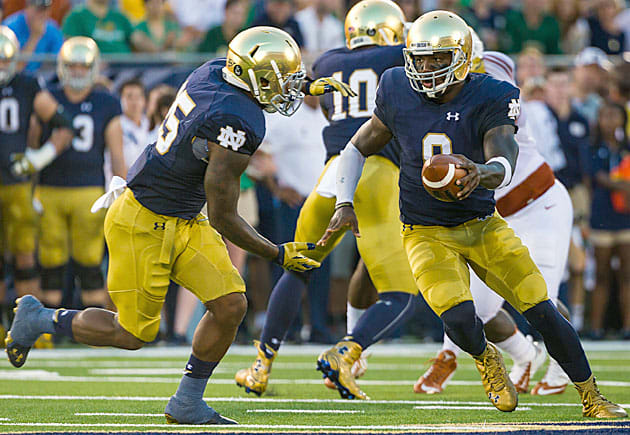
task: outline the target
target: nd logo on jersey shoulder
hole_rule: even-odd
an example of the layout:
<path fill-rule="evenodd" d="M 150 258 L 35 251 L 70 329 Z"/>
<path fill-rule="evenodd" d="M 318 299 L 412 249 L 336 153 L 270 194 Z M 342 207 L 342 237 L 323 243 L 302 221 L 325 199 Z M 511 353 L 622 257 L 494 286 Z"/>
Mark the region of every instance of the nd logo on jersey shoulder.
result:
<path fill-rule="evenodd" d="M 236 151 L 245 144 L 246 139 L 245 132 L 241 130 L 234 131 L 232 127 L 228 125 L 220 128 L 220 133 L 217 138 L 218 144 L 226 148 Z"/>
<path fill-rule="evenodd" d="M 520 113 L 520 100 L 518 99 L 511 99 L 511 100 L 508 104 L 508 117 L 511 119 L 515 120 L 519 117 Z"/>

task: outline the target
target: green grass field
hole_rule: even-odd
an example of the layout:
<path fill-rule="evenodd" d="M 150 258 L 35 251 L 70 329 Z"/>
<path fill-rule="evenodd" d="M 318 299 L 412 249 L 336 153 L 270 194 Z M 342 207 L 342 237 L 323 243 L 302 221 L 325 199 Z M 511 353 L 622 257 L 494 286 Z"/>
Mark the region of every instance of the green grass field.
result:
<path fill-rule="evenodd" d="M 588 420 L 582 418 L 577 392 L 571 387 L 562 395 L 546 397 L 521 395 L 519 406 L 514 413 L 502 413 L 494 409 L 485 399 L 477 371 L 468 355 L 460 355 L 458 371 L 444 394 L 431 396 L 414 394 L 411 386 L 428 365 L 428 361 L 435 353 L 437 345 L 374 345 L 367 375 L 360 380 L 363 390 L 371 397 L 370 401 L 342 401 L 337 392 L 325 388 L 315 367 L 315 358 L 323 346 L 285 346 L 275 363 L 270 388 L 262 399 L 246 393 L 234 384 L 233 375 L 239 369 L 252 363 L 254 347 L 233 346 L 211 379 L 205 397 L 216 410 L 238 421 L 241 426 L 215 430 L 260 432 L 297 431 L 369 431 L 373 432 L 420 431 L 498 431 L 520 429 L 541 430 L 548 428 L 544 423 L 573 422 L 577 424 L 554 427 L 624 432 L 630 433 L 630 419 L 620 426 L 609 427 L 606 422 L 592 422 L 594 426 L 582 427 Z M 135 352 L 84 348 L 32 352 L 26 365 L 21 369 L 14 369 L 5 359 L 0 364 L 0 432 L 36 431 L 41 432 L 115 431 L 192 432 L 208 428 L 201 426 L 175 426 L 166 424 L 162 411 L 169 397 L 176 389 L 189 352 L 189 348 L 165 348 L 155 347 Z M 608 398 L 630 409 L 630 344 L 618 342 L 586 344 L 587 350 L 601 389 Z"/>

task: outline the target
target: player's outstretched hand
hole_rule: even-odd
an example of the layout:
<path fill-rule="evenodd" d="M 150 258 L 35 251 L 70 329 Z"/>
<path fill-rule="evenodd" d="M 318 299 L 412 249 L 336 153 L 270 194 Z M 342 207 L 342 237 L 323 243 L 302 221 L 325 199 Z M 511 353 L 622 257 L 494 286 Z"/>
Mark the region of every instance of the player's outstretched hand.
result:
<path fill-rule="evenodd" d="M 340 231 L 344 231 L 349 228 L 351 230 L 355 237 L 360 237 L 358 226 L 358 221 L 355 213 L 353 207 L 349 206 L 344 206 L 336 209 L 335 213 L 334 213 L 324 234 L 318 242 L 317 246 L 325 246 L 332 235 Z"/>
<path fill-rule="evenodd" d="M 315 244 L 303 242 L 288 242 L 278 246 L 279 253 L 275 261 L 284 268 L 291 271 L 298 272 L 305 272 L 312 269 L 320 267 L 321 264 L 317 261 L 303 255 L 303 252 L 315 249 Z"/>
<path fill-rule="evenodd" d="M 337 91 L 341 93 L 345 97 L 354 97 L 358 95 L 350 87 L 350 86 L 332 77 L 322 77 L 308 84 L 306 93 L 313 96 L 317 96 L 322 95 L 326 93 Z"/>
<path fill-rule="evenodd" d="M 478 165 L 465 156 L 460 154 L 454 154 L 453 156 L 460 159 L 461 163 L 457 164 L 455 168 L 461 168 L 466 170 L 468 174 L 456 181 L 457 186 L 461 186 L 461 190 L 457 194 L 458 200 L 462 200 L 468 197 L 480 183 L 481 175 Z"/>

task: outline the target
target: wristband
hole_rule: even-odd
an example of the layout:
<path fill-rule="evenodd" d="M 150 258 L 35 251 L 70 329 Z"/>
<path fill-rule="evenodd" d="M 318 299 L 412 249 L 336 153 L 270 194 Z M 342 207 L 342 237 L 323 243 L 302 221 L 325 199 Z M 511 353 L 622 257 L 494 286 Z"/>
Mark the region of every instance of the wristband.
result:
<path fill-rule="evenodd" d="M 277 245 L 278 250 L 278 254 L 274 260 L 275 263 L 281 266 L 283 266 L 284 262 L 284 258 L 285 250 L 283 245 Z"/>
<path fill-rule="evenodd" d="M 351 202 L 342 202 L 336 204 L 334 209 L 335 211 L 341 208 L 346 207 L 354 208 L 353 203 Z"/>
<path fill-rule="evenodd" d="M 38 149 L 27 148 L 25 152 L 26 157 L 38 172 L 54 160 L 57 154 L 56 148 L 52 142 L 48 141 L 42 146 Z"/>
<path fill-rule="evenodd" d="M 504 177 L 502 181 L 495 189 L 503 188 L 509 184 L 512 178 L 512 166 L 506 158 L 502 156 L 497 156 L 499 157 L 494 157 L 488 160 L 485 165 L 487 165 L 491 163 L 496 162 L 500 164 L 504 167 Z"/>

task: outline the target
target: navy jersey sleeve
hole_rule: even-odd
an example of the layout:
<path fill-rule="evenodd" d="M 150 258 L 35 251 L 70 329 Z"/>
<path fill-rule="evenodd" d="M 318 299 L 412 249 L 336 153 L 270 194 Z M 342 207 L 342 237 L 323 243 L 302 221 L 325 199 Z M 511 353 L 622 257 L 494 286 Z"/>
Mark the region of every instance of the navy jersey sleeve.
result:
<path fill-rule="evenodd" d="M 196 136 L 217 144 L 233 151 L 248 155 L 252 155 L 260 145 L 265 134 L 258 132 L 245 121 L 236 116 L 226 114 L 222 114 L 221 116 L 206 120 L 197 130 Z"/>
<path fill-rule="evenodd" d="M 502 82 L 501 91 L 502 95 L 498 98 L 490 96 L 486 102 L 479 116 L 480 121 L 479 130 L 481 138 L 491 129 L 502 125 L 509 125 L 514 126 L 517 130 L 516 121 L 520 113 L 520 93 L 519 89 L 510 85 L 506 82 Z"/>
<path fill-rule="evenodd" d="M 376 106 L 373 113 L 393 132 L 393 127 L 395 115 L 393 107 L 394 107 L 391 103 L 392 93 L 391 95 L 392 87 L 392 71 L 391 69 L 384 72 L 377 88 L 376 98 L 375 100 Z"/>

